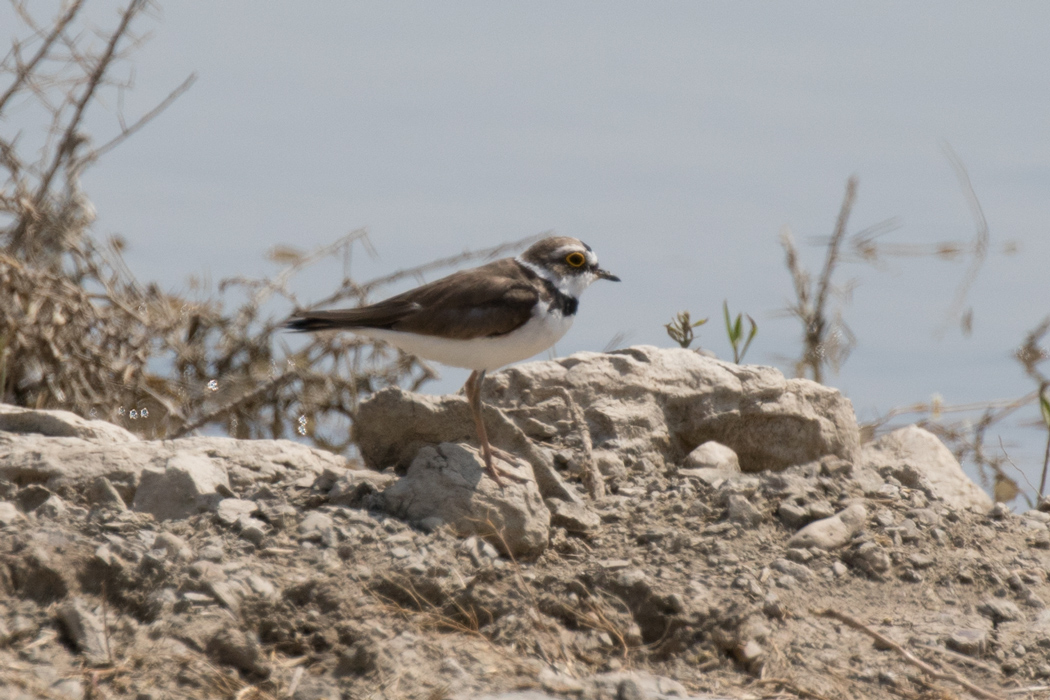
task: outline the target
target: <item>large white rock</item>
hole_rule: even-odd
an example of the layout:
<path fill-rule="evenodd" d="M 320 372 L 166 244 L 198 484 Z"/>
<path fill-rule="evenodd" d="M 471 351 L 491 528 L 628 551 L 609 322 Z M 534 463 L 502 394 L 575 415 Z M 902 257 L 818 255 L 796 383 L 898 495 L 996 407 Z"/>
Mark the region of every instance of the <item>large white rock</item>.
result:
<path fill-rule="evenodd" d="M 102 420 L 88 420 L 68 411 L 54 410 L 36 410 L 0 403 L 0 432 L 23 434 L 33 434 L 50 437 L 68 437 L 85 439 L 100 444 L 116 444 L 137 441 L 138 437 L 121 427 Z"/>
<path fill-rule="evenodd" d="M 0 404 L 0 479 L 20 485 L 36 483 L 45 485 L 53 491 L 65 486 L 86 490 L 96 478 L 105 477 L 128 504 L 134 499 L 142 471 L 147 468 L 162 469 L 169 459 L 180 454 L 214 461 L 222 467 L 234 487 L 245 487 L 254 482 L 273 483 L 320 473 L 326 469 L 342 469 L 347 462 L 344 457 L 287 440 L 241 440 L 217 437 L 189 437 L 175 440 L 143 441 L 122 428 L 100 421 L 88 421 L 65 411 L 31 410 Z"/>
<path fill-rule="evenodd" d="M 448 442 L 455 443 L 476 442 L 476 432 L 468 403 L 464 397 L 455 395 L 440 396 L 424 395 L 406 391 L 398 387 L 388 387 L 370 397 L 359 405 L 354 424 L 354 438 L 366 464 L 377 471 L 393 466 L 401 473 L 409 467 L 422 447 Z M 486 405 L 484 412 L 488 435 L 492 444 L 507 451 L 530 465 L 542 496 L 577 503 L 583 502 L 576 491 L 563 482 L 554 467 L 552 454 L 532 441 L 498 406 Z"/>
<path fill-rule="evenodd" d="M 499 372 L 486 382 L 485 400 L 504 407 L 519 422 L 529 419 L 545 425 L 561 436 L 571 433 L 563 400 L 551 392 L 553 387 L 564 387 L 584 412 L 594 450 L 613 450 L 629 464 L 644 459 L 658 467 L 680 464 L 693 449 L 712 439 L 736 452 L 742 471 L 779 470 L 831 454 L 852 460 L 859 445 L 859 435 L 851 403 L 834 389 L 803 379 L 787 379 L 776 368 L 723 362 L 686 350 L 638 346 L 608 353 L 581 352 L 559 360 L 522 364 Z"/>
<path fill-rule="evenodd" d="M 892 476 L 908 487 L 925 489 L 932 496 L 943 500 L 955 508 L 973 508 L 986 511 L 992 506 L 992 499 L 964 473 L 958 461 L 948 448 L 932 433 L 915 425 L 910 425 L 887 434 L 862 447 L 856 461 L 859 466 L 873 469 L 883 476 Z"/>
<path fill-rule="evenodd" d="M 475 534 L 483 537 L 500 550 L 520 558 L 534 558 L 543 552 L 548 542 L 551 516 L 534 481 L 521 481 L 504 476 L 502 488 L 483 473 L 483 461 L 475 448 L 458 444 L 444 443 L 421 449 L 404 477 L 382 492 L 386 510 L 397 517 L 416 524 L 435 517 L 450 525 L 462 536 Z M 504 462 L 496 460 L 501 469 L 525 475 Z"/>
<path fill-rule="evenodd" d="M 629 466 L 644 460 L 656 468 L 680 464 L 691 451 L 711 439 L 734 450 L 744 471 L 779 470 L 831 454 L 852 460 L 859 445 L 859 435 L 851 403 L 836 390 L 805 379 L 786 379 L 776 368 L 725 363 L 687 350 L 640 346 L 608 353 L 581 352 L 559 360 L 522 364 L 500 371 L 485 381 L 483 398 L 490 409 L 485 413 L 492 443 L 538 464 L 524 453 L 521 436 L 562 444 L 585 444 L 580 428 L 588 430 L 593 456 L 614 454 Z M 458 396 L 437 397 L 421 396 L 393 388 L 380 391 L 359 405 L 354 434 L 366 462 L 377 469 L 396 464 L 403 468 L 423 445 L 474 440 L 474 429 L 465 399 Z M 586 426 L 578 426 L 566 404 L 566 396 L 583 410 Z M 536 475 L 545 496 L 562 497 L 549 491 L 540 470 Z M 499 423 L 500 414 L 509 418 L 514 424 Z"/>

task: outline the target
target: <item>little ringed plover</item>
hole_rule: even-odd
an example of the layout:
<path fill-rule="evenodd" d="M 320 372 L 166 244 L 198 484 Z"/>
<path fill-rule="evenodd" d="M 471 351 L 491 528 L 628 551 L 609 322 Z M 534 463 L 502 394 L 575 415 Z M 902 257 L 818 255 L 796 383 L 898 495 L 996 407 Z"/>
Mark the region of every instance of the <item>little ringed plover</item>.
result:
<path fill-rule="evenodd" d="M 571 237 L 549 237 L 538 241 L 516 258 L 506 258 L 458 272 L 371 305 L 341 310 L 296 312 L 284 326 L 295 331 L 345 330 L 393 345 L 407 353 L 450 366 L 473 370 L 464 387 L 471 409 L 488 474 L 501 486 L 481 413 L 480 389 L 486 372 L 533 356 L 553 346 L 568 330 L 575 318 L 581 293 L 597 279 L 620 281 L 616 276 L 601 268 L 591 247 Z"/>

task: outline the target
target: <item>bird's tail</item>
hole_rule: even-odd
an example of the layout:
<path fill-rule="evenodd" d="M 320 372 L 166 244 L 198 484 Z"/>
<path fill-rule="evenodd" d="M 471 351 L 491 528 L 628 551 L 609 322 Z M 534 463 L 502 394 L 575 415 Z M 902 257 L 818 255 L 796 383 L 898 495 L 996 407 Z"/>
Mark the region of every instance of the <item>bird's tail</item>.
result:
<path fill-rule="evenodd" d="M 311 332 L 345 328 L 347 325 L 331 318 L 309 315 L 291 317 L 283 325 L 284 329 L 299 332 Z"/>
<path fill-rule="evenodd" d="M 284 327 L 290 331 L 307 332 L 340 329 L 350 330 L 368 328 L 389 328 L 408 314 L 418 312 L 419 304 L 394 298 L 372 305 L 351 309 L 308 311 L 298 312 L 285 322 Z"/>

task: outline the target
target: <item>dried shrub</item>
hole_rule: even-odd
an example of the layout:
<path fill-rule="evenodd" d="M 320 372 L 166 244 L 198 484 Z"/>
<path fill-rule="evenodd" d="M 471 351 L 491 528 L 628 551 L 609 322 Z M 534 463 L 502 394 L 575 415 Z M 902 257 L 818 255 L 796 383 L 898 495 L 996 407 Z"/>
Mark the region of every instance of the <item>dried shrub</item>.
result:
<path fill-rule="evenodd" d="M 121 259 L 125 242 L 117 237 L 101 244 L 90 235 L 95 211 L 80 185 L 81 173 L 159 114 L 193 84 L 192 75 L 158 105 L 133 122 L 117 111 L 115 133 L 94 149 L 83 119 L 92 107 L 122 103 L 122 93 L 131 87 L 128 57 L 143 42 L 133 31 L 152 6 L 143 0 L 133 0 L 121 9 L 114 28 L 99 31 L 83 14 L 84 1 L 72 2 L 48 22 L 39 22 L 22 2 L 13 3 L 22 30 L 0 67 L 0 400 L 18 405 L 54 409 L 110 420 L 151 438 L 175 437 L 206 426 L 242 438 L 305 436 L 319 446 L 338 451 L 349 446 L 349 429 L 359 397 L 395 383 L 415 388 L 436 375 L 415 358 L 355 336 L 326 334 L 309 337 L 304 347 L 293 352 L 275 332 L 284 316 L 299 305 L 286 285 L 297 272 L 325 257 L 339 256 L 348 262 L 354 249 L 369 246 L 365 231 L 354 231 L 333 244 L 308 255 L 286 247 L 271 251 L 270 258 L 284 267 L 279 275 L 266 279 L 237 278 L 221 281 L 215 293 L 196 300 L 139 282 Z M 360 284 L 346 274 L 340 288 L 322 303 L 360 304 L 388 285 L 471 259 L 493 257 L 532 239 L 473 253 L 466 253 Z M 24 124 L 27 114 L 43 123 L 37 142 L 11 127 L 13 111 Z"/>

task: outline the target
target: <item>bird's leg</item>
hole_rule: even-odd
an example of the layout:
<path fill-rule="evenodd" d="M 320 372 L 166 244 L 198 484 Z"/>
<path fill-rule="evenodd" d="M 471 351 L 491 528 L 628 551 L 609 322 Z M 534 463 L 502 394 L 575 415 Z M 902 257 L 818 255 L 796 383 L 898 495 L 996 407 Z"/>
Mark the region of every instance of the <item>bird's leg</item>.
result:
<path fill-rule="evenodd" d="M 494 453 L 509 463 L 520 461 L 517 457 L 490 445 L 482 414 L 481 390 L 486 370 L 480 370 L 472 372 L 463 388 L 470 404 L 487 472 L 496 483 L 502 488 L 504 484 L 499 477 L 503 475 L 522 483 L 529 481 L 529 479 L 508 471 L 498 469 L 495 465 L 493 459 Z"/>
<path fill-rule="evenodd" d="M 464 387 L 472 412 L 486 470 L 492 479 L 502 488 L 503 484 L 495 467 L 493 461 L 492 453 L 481 411 L 481 385 L 485 376 L 485 370 L 474 370 L 468 379 Z"/>

